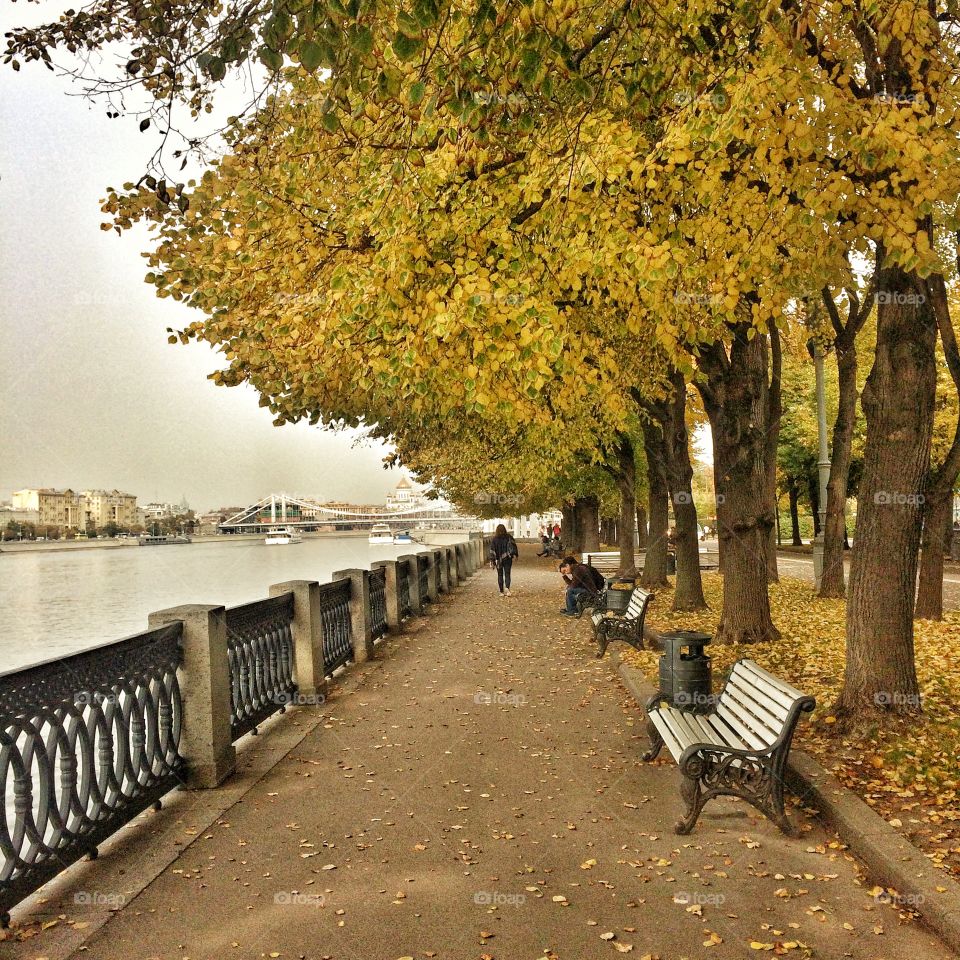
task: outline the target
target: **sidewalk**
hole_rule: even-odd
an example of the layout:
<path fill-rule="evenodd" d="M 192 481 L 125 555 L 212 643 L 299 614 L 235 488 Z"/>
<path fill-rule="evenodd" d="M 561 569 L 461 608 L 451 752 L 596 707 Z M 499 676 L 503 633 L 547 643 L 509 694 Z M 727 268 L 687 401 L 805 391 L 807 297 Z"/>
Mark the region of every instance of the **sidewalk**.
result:
<path fill-rule="evenodd" d="M 222 960 L 228 958 L 507 960 L 580 960 L 619 955 L 732 960 L 780 953 L 793 957 L 944 960 L 951 952 L 918 923 L 900 919 L 897 909 L 874 901 L 855 864 L 820 827 L 793 813 L 808 829 L 800 840 L 789 840 L 742 801 L 713 801 L 691 837 L 675 837 L 672 826 L 681 808 L 673 763 L 643 764 L 644 719 L 607 660 L 596 661 L 587 624 L 562 618 L 556 564 L 535 562 L 525 546 L 510 599 L 498 598 L 493 571 L 485 570 L 380 648 L 377 661 L 351 672 L 325 707 L 294 710 L 259 737 L 259 751 L 286 726 L 322 715 L 322 721 L 270 769 L 206 830 L 211 797 L 191 793 L 152 818 L 153 844 L 175 835 L 190 845 L 146 889 L 128 900 L 76 955 L 91 960 Z M 74 890 L 108 892 L 122 884 L 115 853 L 106 851 L 64 887 L 61 925 L 75 919 Z M 45 958 L 51 929 L 23 943 L 0 943 L 0 957 Z"/>

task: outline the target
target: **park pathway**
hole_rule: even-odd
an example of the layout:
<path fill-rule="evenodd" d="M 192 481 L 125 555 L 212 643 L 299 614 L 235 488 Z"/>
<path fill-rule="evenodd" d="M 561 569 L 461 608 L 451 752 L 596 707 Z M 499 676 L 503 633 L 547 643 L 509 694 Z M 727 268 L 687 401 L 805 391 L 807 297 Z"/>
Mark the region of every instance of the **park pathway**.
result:
<path fill-rule="evenodd" d="M 618 956 L 738 960 L 750 956 L 942 960 L 952 955 L 930 932 L 872 897 L 855 864 L 820 827 L 794 812 L 805 831 L 800 840 L 788 840 L 744 803 L 731 800 L 711 803 L 691 837 L 676 837 L 671 829 L 680 807 L 675 766 L 640 762 L 646 743 L 641 711 L 620 684 L 609 660 L 596 661 L 586 624 L 559 616 L 559 580 L 553 564 L 533 560 L 526 553 L 515 573 L 515 596 L 500 600 L 491 570 L 483 570 L 378 650 L 377 660 L 349 674 L 322 708 L 304 708 L 280 720 L 274 730 L 305 716 L 324 718 L 208 828 L 200 793 L 161 813 L 190 845 L 152 883 L 125 903 L 76 956 L 92 960 L 213 960 L 273 958 L 315 960 L 482 960 L 584 960 Z M 107 852 L 83 874 L 85 887 L 108 892 L 115 874 Z M 44 957 L 44 933 L 25 943 L 3 945 L 3 956 Z"/>

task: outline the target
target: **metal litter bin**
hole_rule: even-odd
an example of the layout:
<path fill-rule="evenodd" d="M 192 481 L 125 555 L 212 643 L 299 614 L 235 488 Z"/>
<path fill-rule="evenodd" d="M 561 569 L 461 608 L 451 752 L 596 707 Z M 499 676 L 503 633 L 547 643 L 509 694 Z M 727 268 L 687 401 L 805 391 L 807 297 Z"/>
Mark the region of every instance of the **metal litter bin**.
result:
<path fill-rule="evenodd" d="M 617 613 L 623 613 L 627 608 L 635 586 L 635 580 L 622 578 L 616 578 L 609 582 L 606 592 L 606 610 Z"/>
<path fill-rule="evenodd" d="M 678 630 L 661 634 L 661 640 L 664 652 L 659 661 L 660 694 L 669 698 L 674 706 L 680 709 L 706 708 L 712 704 L 711 658 L 704 653 L 703 648 L 711 642 L 711 636 L 702 632 Z"/>

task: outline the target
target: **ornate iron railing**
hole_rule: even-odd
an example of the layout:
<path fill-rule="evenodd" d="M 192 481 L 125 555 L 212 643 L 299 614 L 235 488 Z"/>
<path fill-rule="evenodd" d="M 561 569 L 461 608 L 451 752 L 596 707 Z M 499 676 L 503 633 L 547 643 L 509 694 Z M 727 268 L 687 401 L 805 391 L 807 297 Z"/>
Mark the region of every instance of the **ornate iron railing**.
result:
<path fill-rule="evenodd" d="M 431 572 L 430 569 L 430 561 L 428 557 L 421 554 L 417 554 L 417 561 L 419 593 L 421 605 L 425 604 L 429 602 L 430 596 L 429 581 Z"/>
<path fill-rule="evenodd" d="M 234 742 L 274 713 L 283 710 L 297 692 L 293 677 L 293 653 L 292 624 L 294 612 L 294 594 L 290 593 L 234 607 L 226 611 L 227 639 L 231 686 L 231 734 Z"/>
<path fill-rule="evenodd" d="M 95 855 L 99 844 L 182 781 L 185 763 L 179 753 L 182 708 L 176 670 L 182 662 L 182 624 L 178 622 L 59 660 L 0 676 L 0 919 L 7 921 L 10 908 L 84 855 Z"/>
<path fill-rule="evenodd" d="M 410 617 L 412 610 L 410 591 L 410 573 L 409 564 L 405 561 L 397 563 L 397 586 L 400 617 L 405 618 Z"/>
<path fill-rule="evenodd" d="M 386 595 L 386 572 L 383 567 L 373 569 L 370 573 L 369 588 L 370 606 L 372 633 L 375 639 L 384 636 L 388 631 Z"/>
<path fill-rule="evenodd" d="M 337 668 L 352 659 L 352 628 L 350 607 L 351 591 L 351 580 L 344 579 L 320 585 L 320 600 L 323 635 L 324 668 L 327 675 L 331 676 Z"/>

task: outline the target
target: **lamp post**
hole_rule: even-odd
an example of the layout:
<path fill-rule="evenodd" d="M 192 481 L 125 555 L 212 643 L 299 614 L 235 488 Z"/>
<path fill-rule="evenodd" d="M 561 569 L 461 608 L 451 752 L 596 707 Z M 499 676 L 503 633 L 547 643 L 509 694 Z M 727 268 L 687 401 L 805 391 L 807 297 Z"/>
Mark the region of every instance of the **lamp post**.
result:
<path fill-rule="evenodd" d="M 809 345 L 815 364 L 818 441 L 819 445 L 818 458 L 819 502 L 818 506 L 819 530 L 813 542 L 813 555 L 815 590 L 819 592 L 822 581 L 825 525 L 827 501 L 827 489 L 831 464 L 828 450 L 825 398 L 824 367 L 824 351 L 812 340 Z"/>

